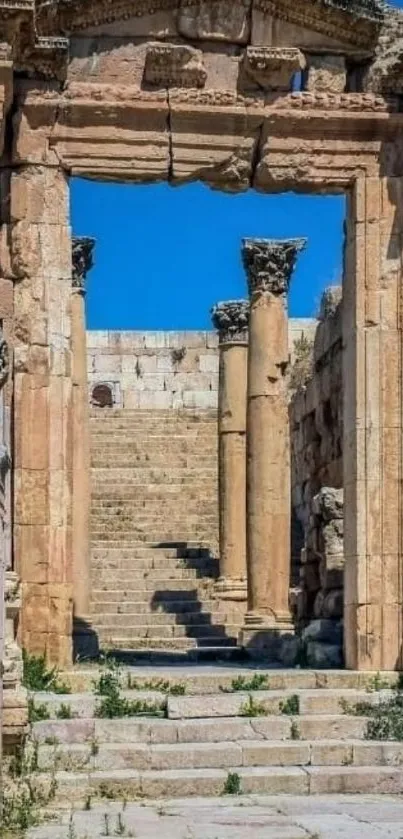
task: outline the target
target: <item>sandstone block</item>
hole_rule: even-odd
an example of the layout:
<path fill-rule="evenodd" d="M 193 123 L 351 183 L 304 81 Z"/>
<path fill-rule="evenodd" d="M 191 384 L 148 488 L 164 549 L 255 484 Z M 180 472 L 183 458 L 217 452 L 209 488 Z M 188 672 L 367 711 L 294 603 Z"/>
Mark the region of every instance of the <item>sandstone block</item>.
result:
<path fill-rule="evenodd" d="M 199 0 L 195 3 L 190 3 L 186 0 L 181 0 L 178 18 L 178 29 L 181 35 L 186 38 L 199 40 L 216 40 L 242 44 L 247 43 L 250 29 L 248 13 L 251 5 L 250 0 L 244 0 L 239 4 L 235 5 L 229 0 L 217 0 L 212 4 L 206 0 Z"/>

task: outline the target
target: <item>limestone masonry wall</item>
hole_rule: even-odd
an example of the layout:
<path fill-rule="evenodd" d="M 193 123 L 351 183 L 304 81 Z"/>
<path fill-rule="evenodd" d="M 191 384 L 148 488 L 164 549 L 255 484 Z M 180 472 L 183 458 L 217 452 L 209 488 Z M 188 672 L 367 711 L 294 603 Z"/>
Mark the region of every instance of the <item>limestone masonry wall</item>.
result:
<path fill-rule="evenodd" d="M 128 331 L 87 331 L 87 346 L 88 370 L 90 397 L 95 385 L 106 384 L 111 387 L 114 407 L 132 409 L 216 409 L 218 401 L 218 337 L 214 331 L 185 331 L 181 332 L 165 331 L 146 332 Z M 294 341 L 302 335 L 312 336 L 317 323 L 312 319 L 290 319 L 289 340 L 291 356 L 294 352 Z"/>
<path fill-rule="evenodd" d="M 343 431 L 342 410 L 343 404 L 342 381 L 342 312 L 341 289 L 333 288 L 326 291 L 322 301 L 321 318 L 317 327 L 313 344 L 310 372 L 302 366 L 301 372 L 307 376 L 292 396 L 289 407 L 292 459 L 292 499 L 294 516 L 300 526 L 293 529 L 294 580 L 297 584 L 293 598 L 293 610 L 299 626 L 303 628 L 302 634 L 309 666 L 340 666 L 342 634 L 340 620 L 343 614 L 343 575 L 344 563 L 343 540 L 343 454 L 342 447 Z"/>

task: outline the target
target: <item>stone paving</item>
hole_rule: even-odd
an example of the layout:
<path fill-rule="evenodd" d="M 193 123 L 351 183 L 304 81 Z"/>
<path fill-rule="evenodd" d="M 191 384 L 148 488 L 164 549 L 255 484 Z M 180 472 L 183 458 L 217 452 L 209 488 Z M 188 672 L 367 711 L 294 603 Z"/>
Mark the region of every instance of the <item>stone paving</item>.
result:
<path fill-rule="evenodd" d="M 124 836 L 139 839 L 236 839 L 403 839 L 403 798 L 388 796 L 316 796 L 312 797 L 278 796 L 251 796 L 216 798 L 197 798 L 168 801 L 141 802 L 125 804 L 116 801 L 97 804 L 90 810 L 77 812 L 72 816 L 67 810 L 57 823 L 30 830 L 25 839 L 100 839 L 104 836 Z"/>

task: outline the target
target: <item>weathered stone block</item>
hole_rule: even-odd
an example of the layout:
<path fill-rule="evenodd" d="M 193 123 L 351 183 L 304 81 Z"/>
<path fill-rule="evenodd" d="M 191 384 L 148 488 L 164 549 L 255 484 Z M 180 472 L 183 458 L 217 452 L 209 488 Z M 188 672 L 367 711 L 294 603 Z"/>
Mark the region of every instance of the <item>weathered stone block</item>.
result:
<path fill-rule="evenodd" d="M 341 93 L 345 91 L 347 77 L 346 64 L 344 56 L 332 55 L 310 55 L 308 61 L 308 65 L 306 73 L 306 89 L 310 91 L 325 91 L 333 93 Z"/>
<path fill-rule="evenodd" d="M 305 59 L 302 53 L 297 48 L 277 47 L 247 47 L 245 54 L 244 66 L 246 75 L 260 88 L 267 90 L 290 91 L 294 74 L 305 67 Z"/>
<path fill-rule="evenodd" d="M 249 14 L 251 0 L 243 0 L 239 3 L 234 4 L 231 0 L 215 0 L 211 2 L 207 0 L 199 0 L 195 3 L 188 0 L 182 0 L 178 16 L 178 27 L 180 34 L 186 38 L 199 40 L 214 40 L 241 43 L 247 43 L 250 31 Z"/>
<path fill-rule="evenodd" d="M 156 43 L 148 45 L 144 74 L 144 79 L 148 84 L 157 86 L 187 88 L 202 88 L 205 84 L 207 76 L 203 61 L 203 54 L 201 50 L 197 50 L 188 45 L 179 45 Z"/>

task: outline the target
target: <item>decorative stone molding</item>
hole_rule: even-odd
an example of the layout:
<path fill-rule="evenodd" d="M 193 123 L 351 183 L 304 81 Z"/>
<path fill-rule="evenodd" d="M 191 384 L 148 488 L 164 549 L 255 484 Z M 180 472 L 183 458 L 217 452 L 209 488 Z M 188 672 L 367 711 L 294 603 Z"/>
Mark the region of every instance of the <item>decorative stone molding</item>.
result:
<path fill-rule="evenodd" d="M 283 240 L 253 239 L 249 238 L 242 241 L 242 258 L 248 281 L 249 293 L 252 295 L 256 293 L 268 292 L 275 295 L 285 295 L 288 291 L 289 284 L 299 252 L 303 250 L 306 244 L 306 239 L 287 239 Z"/>
<path fill-rule="evenodd" d="M 86 275 L 93 266 L 93 252 L 96 240 L 90 237 L 73 237 L 72 242 L 72 262 L 73 266 L 72 277 L 72 287 L 81 291 L 85 291 L 85 283 Z"/>
<path fill-rule="evenodd" d="M 205 85 L 207 74 L 203 63 L 201 50 L 185 45 L 155 43 L 149 45 L 147 51 L 144 74 L 144 80 L 149 84 L 159 86 L 189 88 L 201 88 Z"/>
<path fill-rule="evenodd" d="M 293 74 L 305 68 L 305 59 L 303 54 L 298 48 L 274 47 L 246 47 L 244 65 L 246 74 L 263 89 L 290 91 Z"/>
<path fill-rule="evenodd" d="M 212 308 L 211 312 L 212 320 L 214 327 L 218 331 L 220 344 L 229 343 L 247 343 L 248 339 L 249 307 L 249 302 L 245 300 L 237 300 L 219 303 Z"/>

